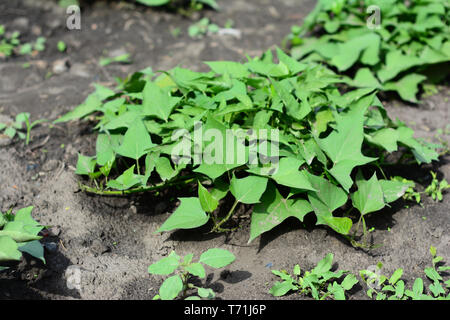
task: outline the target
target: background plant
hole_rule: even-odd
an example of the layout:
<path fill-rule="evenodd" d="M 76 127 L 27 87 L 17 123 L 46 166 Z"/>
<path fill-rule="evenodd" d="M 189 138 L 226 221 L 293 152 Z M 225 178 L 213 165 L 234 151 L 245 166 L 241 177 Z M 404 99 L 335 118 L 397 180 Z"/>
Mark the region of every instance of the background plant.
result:
<path fill-rule="evenodd" d="M 46 121 L 48 121 L 44 119 L 40 119 L 30 122 L 30 113 L 24 112 L 16 115 L 14 122 L 10 123 L 0 123 L 0 132 L 7 136 L 12 139 L 17 135 L 20 139 L 25 140 L 25 145 L 28 145 L 31 140 L 31 130 L 37 125 Z"/>
<path fill-rule="evenodd" d="M 33 42 L 21 43 L 20 38 L 20 31 L 15 31 L 9 34 L 6 31 L 5 27 L 2 25 L 0 25 L 0 56 L 9 57 L 13 55 L 30 55 L 34 52 L 40 52 L 45 50 L 46 37 L 39 37 Z"/>
<path fill-rule="evenodd" d="M 416 96 L 423 83 L 440 83 L 449 75 L 450 49 L 450 6 L 448 0 L 418 0 L 407 2 L 400 0 L 379 1 L 333 0 L 320 0 L 315 8 L 307 17 L 301 27 L 295 26 L 287 39 L 292 45 L 291 53 L 293 57 L 302 61 L 321 61 L 347 75 L 346 83 L 352 87 L 359 88 L 371 87 L 384 91 L 396 91 L 404 101 L 417 102 Z M 368 27 L 371 14 L 366 11 L 373 4 L 381 10 L 381 24 Z"/>
<path fill-rule="evenodd" d="M 432 267 L 425 268 L 424 272 L 429 280 L 433 282 L 428 287 L 430 294 L 426 294 L 423 278 L 416 278 L 411 290 L 405 289 L 405 283 L 401 278 L 403 274 L 403 269 L 399 268 L 389 277 L 381 275 L 382 263 L 378 263 L 375 270 L 361 270 L 360 275 L 363 281 L 367 284 L 368 288 L 367 295 L 372 299 L 375 293 L 376 300 L 406 300 L 410 299 L 415 300 L 450 300 L 450 280 L 444 281 L 441 273 L 450 270 L 450 266 L 437 266 L 444 258 L 436 255 L 436 247 L 431 246 L 430 251 L 432 258 Z"/>
<path fill-rule="evenodd" d="M 183 0 L 136 0 L 136 2 L 149 6 L 164 6 L 175 7 L 183 5 L 187 3 L 189 3 L 190 8 L 195 10 L 199 10 L 203 9 L 203 6 L 206 5 L 214 9 L 219 9 L 219 7 L 216 1 L 214 0 L 187 0 L 189 1 Z"/>
<path fill-rule="evenodd" d="M 351 290 L 358 281 L 353 274 L 348 274 L 339 284 L 338 282 L 348 271 L 339 270 L 335 272 L 331 271 L 333 262 L 333 253 L 328 253 L 325 258 L 318 262 L 316 267 L 309 271 L 302 272 L 298 264 L 294 267 L 292 276 L 284 270 L 272 270 L 272 273 L 281 278 L 282 282 L 276 282 L 269 291 L 274 296 L 282 296 L 291 291 L 295 291 L 302 295 L 311 295 L 314 299 L 319 300 L 331 299 L 338 300 L 345 300 L 345 291 Z"/>
<path fill-rule="evenodd" d="M 374 90 L 369 88 L 340 93 L 338 86 L 343 81 L 331 71 L 319 65 L 300 63 L 277 49 L 279 62 L 275 64 L 273 54 L 270 50 L 261 57 L 248 59 L 246 63 L 225 61 L 207 62 L 211 72 L 196 72 L 178 67 L 156 76 L 149 68 L 120 81 L 114 90 L 98 85 L 85 102 L 56 121 L 56 123 L 94 116 L 98 133 L 95 156 L 79 155 L 76 174 L 88 176 L 93 183 L 81 186 L 82 190 L 102 195 L 125 195 L 139 192 L 156 191 L 176 186 L 195 189 L 198 197 L 179 198 L 181 204 L 158 231 L 196 228 L 212 220 L 214 224 L 213 231 L 223 231 L 239 206 L 253 206 L 251 221 L 250 241 L 275 227 L 289 217 L 295 217 L 302 221 L 309 212 L 316 216 L 318 225 L 327 225 L 340 234 L 348 236 L 353 225 L 352 218 L 361 219 L 365 231 L 364 216 L 377 212 L 403 195 L 411 186 L 410 182 L 391 179 L 385 176 L 382 167 L 388 163 L 387 155 L 400 150 L 404 155 L 399 161 L 414 161 L 419 164 L 439 159 L 434 145 L 413 138 L 414 132 L 400 121 L 391 121 Z M 269 137 L 259 140 L 257 147 L 259 157 L 271 157 L 271 144 L 279 144 L 278 171 L 271 175 L 269 165 L 249 163 L 249 136 L 240 142 L 246 152 L 244 161 L 226 159 L 227 150 L 223 149 L 223 162 L 211 164 L 199 164 L 174 162 L 173 151 L 188 140 L 172 141 L 172 134 L 179 129 L 186 129 L 193 138 L 194 125 L 197 121 L 226 135 L 226 129 L 240 129 L 245 132 L 250 129 L 279 129 L 279 138 Z M 220 209 L 221 200 L 231 202 L 231 208 L 224 216 Z M 199 151 L 192 146 L 192 153 L 206 151 L 212 141 L 204 137 L 203 149 Z M 346 204 L 351 208 L 345 216 L 341 208 Z M 363 170 L 356 176 L 357 167 Z M 208 187 L 203 189 L 199 182 Z"/>
<path fill-rule="evenodd" d="M 172 300 L 181 295 L 182 298 L 186 297 L 188 291 L 193 289 L 197 291 L 197 296 L 190 296 L 185 300 L 200 300 L 201 298 L 210 299 L 214 298 L 215 294 L 213 290 L 196 286 L 188 281 L 193 277 L 197 277 L 203 280 L 206 276 L 205 265 L 215 268 L 222 268 L 230 264 L 235 260 L 235 256 L 230 252 L 224 249 L 214 248 L 206 251 L 202 253 L 198 262 L 193 262 L 193 254 L 186 255 L 183 259 L 173 251 L 170 255 L 149 266 L 148 273 L 156 275 L 169 275 L 175 272 L 176 274 L 167 278 L 162 284 L 159 290 L 159 294 L 153 299 Z"/>
<path fill-rule="evenodd" d="M 37 234 L 45 227 L 42 226 L 32 218 L 31 213 L 34 207 L 30 206 L 25 208 L 20 209 L 14 214 L 12 213 L 12 209 L 5 213 L 0 212 L 0 272 L 8 268 L 1 265 L 3 263 L 10 261 L 20 261 L 23 252 L 25 252 L 36 258 L 41 260 L 45 263 L 43 247 L 39 241 L 42 237 Z"/>

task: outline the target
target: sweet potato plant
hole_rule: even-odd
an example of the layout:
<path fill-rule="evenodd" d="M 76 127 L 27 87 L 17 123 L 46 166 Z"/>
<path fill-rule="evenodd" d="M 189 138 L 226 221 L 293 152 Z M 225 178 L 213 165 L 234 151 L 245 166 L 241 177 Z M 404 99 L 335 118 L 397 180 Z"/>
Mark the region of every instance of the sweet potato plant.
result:
<path fill-rule="evenodd" d="M 300 27 L 294 27 L 289 37 L 291 44 L 291 53 L 293 57 L 304 62 L 309 61 L 323 62 L 339 72 L 346 75 L 345 83 L 355 88 L 376 88 L 382 91 L 396 91 L 403 100 L 415 103 L 420 88 L 426 83 L 439 84 L 449 75 L 450 53 L 450 3 L 446 0 L 415 0 L 411 1 L 395 0 L 376 1 L 336 0 L 319 0 L 314 10 L 309 14 Z"/>
<path fill-rule="evenodd" d="M 197 228 L 212 220 L 214 231 L 225 231 L 224 223 L 231 219 L 238 205 L 253 205 L 249 242 L 282 222 L 289 217 L 295 217 L 301 221 L 310 213 L 316 216 L 318 225 L 327 225 L 338 233 L 348 237 L 355 218 L 365 226 L 364 217 L 383 208 L 388 204 L 400 198 L 411 185 L 409 181 L 385 177 L 382 169 L 389 155 L 398 151 L 403 154 L 399 161 L 426 163 L 439 159 L 436 146 L 413 138 L 414 132 L 403 123 L 389 118 L 374 89 L 363 88 L 341 93 L 337 87 L 343 80 L 327 68 L 313 63 L 300 63 L 277 49 L 279 63 L 275 63 L 272 52 L 268 51 L 260 58 L 249 58 L 247 63 L 223 61 L 207 62 L 211 72 L 196 72 L 178 67 L 156 76 L 149 68 L 120 81 L 114 90 L 97 85 L 95 91 L 79 106 L 57 120 L 55 123 L 88 118 L 95 119 L 98 133 L 95 155 L 79 155 L 76 173 L 90 177 L 92 183 L 81 186 L 84 191 L 104 195 L 120 195 L 165 189 L 175 186 L 196 187 L 198 196 L 181 198 L 179 207 L 157 231 Z M 211 128 L 224 137 L 231 132 L 232 146 L 224 145 L 214 151 L 214 161 L 210 163 L 194 161 L 198 156 L 214 148 L 213 138 L 204 132 Z M 205 127 L 200 146 L 194 143 L 198 123 Z M 231 208 L 225 216 L 220 214 L 220 204 L 230 200 Z M 277 134 L 257 137 L 254 133 L 263 128 Z M 177 151 L 187 149 L 192 156 L 176 157 Z M 337 210 L 346 204 L 356 215 Z M 256 157 L 278 161 L 254 161 Z M 277 153 L 271 154 L 274 145 L 278 147 Z M 237 150 L 240 156 L 228 157 Z"/>

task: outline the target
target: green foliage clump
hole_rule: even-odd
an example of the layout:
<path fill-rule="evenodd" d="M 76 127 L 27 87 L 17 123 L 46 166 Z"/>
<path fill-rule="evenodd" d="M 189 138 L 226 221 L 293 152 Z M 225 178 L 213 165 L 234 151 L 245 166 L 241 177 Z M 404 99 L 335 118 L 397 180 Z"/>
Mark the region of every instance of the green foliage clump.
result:
<path fill-rule="evenodd" d="M 300 266 L 296 265 L 293 270 L 294 277 L 284 270 L 272 270 L 272 273 L 281 278 L 282 282 L 276 282 L 269 291 L 274 296 L 282 296 L 291 291 L 295 291 L 302 295 L 311 296 L 317 300 L 333 299 L 334 300 L 346 300 L 345 292 L 352 289 L 354 285 L 358 283 L 357 278 L 352 274 L 348 274 L 339 284 L 338 280 L 342 278 L 349 271 L 340 270 L 336 271 L 332 271 L 333 258 L 333 254 L 329 252 L 326 257 L 319 262 L 316 267 L 309 271 L 302 272 Z"/>
<path fill-rule="evenodd" d="M 320 0 L 315 8 L 308 16 L 301 27 L 294 27 L 289 38 L 293 47 L 291 51 L 293 57 L 302 61 L 321 61 L 346 74 L 346 84 L 356 88 L 377 88 L 383 91 L 396 91 L 403 100 L 416 103 L 419 89 L 425 82 L 438 83 L 449 75 L 450 49 L 450 6 L 448 0 L 416 0 L 407 2 L 400 0 L 377 1 L 335 0 Z M 381 14 L 378 22 L 377 10 Z"/>
<path fill-rule="evenodd" d="M 403 272 L 402 268 L 397 269 L 389 278 L 381 274 L 382 263 L 378 263 L 375 270 L 361 270 L 359 274 L 368 287 L 367 294 L 370 298 L 376 297 L 376 300 L 450 300 L 450 280 L 445 281 L 441 275 L 443 273 L 450 270 L 450 266 L 438 266 L 442 261 L 444 257 L 437 256 L 436 247 L 430 246 L 430 253 L 432 256 L 432 267 L 425 268 L 424 272 L 428 279 L 432 282 L 428 287 L 430 294 L 426 294 L 423 278 L 416 278 L 413 285 L 412 290 L 405 289 L 405 282 L 401 279 Z"/>
<path fill-rule="evenodd" d="M 230 252 L 226 250 L 218 248 L 213 248 L 202 253 L 198 262 L 193 262 L 193 254 L 186 255 L 183 259 L 173 251 L 170 255 L 149 266 L 148 273 L 155 275 L 166 275 L 176 274 L 166 279 L 160 287 L 159 294 L 154 297 L 154 300 L 172 300 L 180 296 L 184 298 L 189 292 L 189 290 L 196 290 L 198 295 L 190 296 L 185 300 L 213 299 L 215 296 L 214 290 L 196 286 L 188 281 L 193 277 L 197 277 L 203 280 L 206 276 L 204 265 L 217 269 L 222 268 L 234 262 L 235 256 Z"/>
<path fill-rule="evenodd" d="M 42 226 L 32 218 L 31 214 L 33 207 L 31 206 L 19 210 L 13 215 L 11 210 L 5 213 L 0 212 L 0 271 L 7 269 L 7 268 L 1 265 L 1 263 L 12 261 L 20 261 L 23 251 L 41 260 L 45 263 L 43 247 L 39 241 L 42 237 L 37 234 L 45 227 Z"/>
<path fill-rule="evenodd" d="M 6 30 L 4 26 L 0 24 L 0 57 L 9 57 L 13 55 L 32 55 L 33 51 L 40 52 L 45 50 L 46 37 L 38 37 L 35 42 L 25 43 L 21 43 L 19 38 L 20 36 L 20 31 L 15 31 L 7 36 Z"/>
<path fill-rule="evenodd" d="M 210 72 L 196 72 L 178 67 L 156 76 L 149 68 L 119 81 L 114 90 L 98 85 L 85 102 L 56 121 L 63 122 L 95 116 L 98 133 L 95 156 L 79 155 L 76 174 L 89 176 L 95 186 L 82 186 L 82 190 L 103 195 L 124 195 L 138 192 L 155 191 L 176 186 L 194 187 L 199 197 L 180 198 L 180 205 L 158 231 L 196 228 L 212 220 L 214 231 L 224 231 L 223 225 L 233 217 L 237 206 L 253 206 L 251 221 L 250 241 L 280 224 L 290 216 L 302 221 L 307 214 L 312 213 L 317 217 L 317 225 L 326 225 L 342 235 L 348 235 L 353 223 L 349 216 L 343 216 L 340 208 L 347 204 L 358 210 L 362 220 L 364 216 L 378 211 L 399 198 L 411 187 L 411 183 L 378 177 L 388 154 L 399 151 L 415 159 L 417 163 L 428 163 L 439 158 L 434 146 L 415 139 L 413 130 L 401 122 L 391 120 L 372 88 L 363 88 L 343 93 L 337 87 L 343 81 L 331 71 L 320 65 L 300 63 L 277 49 L 279 63 L 275 63 L 273 53 L 269 51 L 259 58 L 251 58 L 245 63 L 225 61 L 207 62 Z M 230 130 L 234 147 L 215 150 L 215 162 L 195 162 L 196 156 L 211 150 L 213 138 L 205 136 L 207 129 L 213 129 L 225 138 Z M 201 146 L 192 144 L 196 134 L 194 127 L 199 121 L 204 127 Z M 220 211 L 221 201 L 226 197 L 233 204 L 224 218 Z M 277 163 L 251 162 L 252 149 L 259 159 L 280 158 Z M 188 159 L 173 157 L 186 146 L 193 156 Z M 258 129 L 278 131 L 278 135 L 257 136 Z M 240 157 L 226 157 L 241 149 Z M 273 153 L 272 145 L 278 145 L 279 153 Z M 358 168 L 365 172 L 355 176 Z"/>

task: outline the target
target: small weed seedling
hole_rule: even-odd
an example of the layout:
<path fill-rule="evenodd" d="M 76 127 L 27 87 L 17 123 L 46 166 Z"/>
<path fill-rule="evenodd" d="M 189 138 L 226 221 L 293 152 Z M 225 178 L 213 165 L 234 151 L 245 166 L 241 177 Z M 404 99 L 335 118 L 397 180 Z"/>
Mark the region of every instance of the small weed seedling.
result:
<path fill-rule="evenodd" d="M 188 32 L 189 36 L 193 38 L 200 38 L 207 34 L 208 33 L 217 33 L 219 30 L 219 26 L 215 24 L 210 22 L 209 18 L 204 18 L 189 27 Z"/>
<path fill-rule="evenodd" d="M 58 51 L 61 52 L 65 52 L 67 48 L 67 46 L 65 42 L 63 41 L 58 41 L 57 46 Z"/>
<path fill-rule="evenodd" d="M 202 279 L 207 275 L 203 264 L 215 268 L 222 268 L 230 264 L 235 260 L 235 256 L 227 250 L 215 248 L 208 250 L 201 255 L 198 262 L 192 262 L 194 254 L 188 254 L 182 260 L 174 251 L 168 256 L 153 264 L 148 269 L 148 273 L 156 275 L 169 275 L 176 272 L 176 274 L 169 277 L 163 282 L 159 290 L 159 294 L 154 297 L 155 300 L 159 299 L 164 300 L 173 300 L 181 294 L 182 299 L 186 297 L 189 289 L 196 289 L 198 295 L 186 298 L 187 300 L 213 299 L 215 296 L 214 290 L 198 287 L 188 282 L 193 276 Z"/>
<path fill-rule="evenodd" d="M 403 268 L 397 269 L 390 278 L 381 274 L 381 270 L 383 266 L 381 262 L 377 264 L 375 271 L 369 270 L 361 270 L 359 274 L 368 287 L 367 295 L 372 299 L 375 293 L 376 300 L 406 300 L 410 299 L 415 300 L 450 300 L 450 280 L 444 281 L 440 273 L 450 270 L 450 266 L 437 266 L 438 263 L 442 261 L 442 257 L 436 255 L 436 248 L 431 245 L 430 250 L 433 267 L 429 267 L 424 270 L 425 274 L 432 282 L 428 288 L 432 295 L 424 293 L 424 281 L 421 277 L 415 279 L 412 290 L 405 289 L 405 284 L 403 280 L 400 280 L 403 274 Z M 444 289 L 442 283 L 446 286 L 447 290 Z"/>
<path fill-rule="evenodd" d="M 126 53 L 115 57 L 111 57 L 101 58 L 99 61 L 100 66 L 102 66 L 103 67 L 113 63 L 121 63 L 128 64 L 132 62 L 130 59 L 130 54 Z"/>
<path fill-rule="evenodd" d="M 37 125 L 46 121 L 45 119 L 40 119 L 30 123 L 30 114 L 25 112 L 23 113 L 18 113 L 13 123 L 0 123 L 0 132 L 7 136 L 12 139 L 17 135 L 20 139 L 25 140 L 25 145 L 28 145 L 31 140 L 31 130 Z M 22 133 L 24 123 L 26 131 Z"/>
<path fill-rule="evenodd" d="M 450 188 L 450 186 L 446 180 L 446 179 L 441 180 L 440 183 L 437 178 L 437 174 L 435 172 L 431 171 L 432 179 L 432 181 L 430 185 L 425 189 L 425 193 L 432 197 L 433 201 L 434 200 L 442 201 L 443 197 L 442 192 L 445 190 Z"/>
<path fill-rule="evenodd" d="M 292 276 L 284 270 L 272 270 L 272 273 L 280 277 L 284 282 L 276 282 L 269 292 L 274 296 L 282 296 L 286 294 L 290 291 L 297 291 L 301 294 L 306 295 L 312 295 L 313 298 L 317 300 L 324 300 L 328 298 L 339 300 L 345 300 L 345 292 L 351 289 L 358 281 L 353 274 L 348 274 L 340 284 L 336 281 L 331 280 L 338 280 L 349 271 L 340 270 L 335 272 L 331 271 L 333 259 L 333 254 L 329 252 L 324 259 L 320 261 L 313 270 L 304 272 L 303 276 L 299 265 L 296 265 L 293 270 L 294 276 Z"/>

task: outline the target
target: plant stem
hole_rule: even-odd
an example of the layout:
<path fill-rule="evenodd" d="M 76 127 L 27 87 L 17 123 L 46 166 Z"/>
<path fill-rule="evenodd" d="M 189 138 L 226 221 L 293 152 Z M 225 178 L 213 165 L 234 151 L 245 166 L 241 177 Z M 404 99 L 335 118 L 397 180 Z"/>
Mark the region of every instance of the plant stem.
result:
<path fill-rule="evenodd" d="M 188 184 L 196 181 L 198 179 L 191 176 L 187 176 L 172 182 L 165 182 L 161 183 L 151 186 L 139 187 L 126 190 L 102 190 L 84 185 L 80 184 L 80 189 L 85 192 L 99 195 L 110 196 L 122 196 L 131 194 L 149 192 L 154 191 L 181 184 Z"/>
<path fill-rule="evenodd" d="M 221 232 L 226 231 L 220 227 L 230 219 L 233 214 L 236 207 L 238 204 L 240 202 L 236 199 L 233 205 L 225 218 L 220 221 L 219 223 L 215 224 L 214 228 L 210 231 L 213 232 Z"/>

